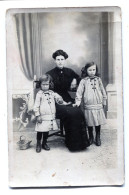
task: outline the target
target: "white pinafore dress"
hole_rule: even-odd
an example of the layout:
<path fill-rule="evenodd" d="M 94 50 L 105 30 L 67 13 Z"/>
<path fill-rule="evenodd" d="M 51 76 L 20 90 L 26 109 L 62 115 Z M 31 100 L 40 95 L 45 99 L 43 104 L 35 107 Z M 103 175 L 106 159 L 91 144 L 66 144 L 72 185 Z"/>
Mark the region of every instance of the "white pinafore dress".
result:
<path fill-rule="evenodd" d="M 37 121 L 35 128 L 35 131 L 42 132 L 47 132 L 51 130 L 58 130 L 58 126 L 56 120 L 56 112 L 55 101 L 58 99 L 63 99 L 57 94 L 50 90 L 46 92 L 44 92 L 41 90 L 37 93 L 33 111 L 34 109 L 35 115 L 36 116 L 41 116 L 42 120 L 42 123 L 38 123 Z"/>
<path fill-rule="evenodd" d="M 84 113 L 87 126 L 97 126 L 102 125 L 106 123 L 106 120 L 103 108 L 103 105 L 106 105 L 106 100 L 107 98 L 106 93 L 101 80 L 99 77 L 95 76 L 94 78 L 87 77 L 81 80 L 81 81 L 77 90 L 76 97 L 76 102 L 81 103 L 82 100 L 84 108 Z"/>

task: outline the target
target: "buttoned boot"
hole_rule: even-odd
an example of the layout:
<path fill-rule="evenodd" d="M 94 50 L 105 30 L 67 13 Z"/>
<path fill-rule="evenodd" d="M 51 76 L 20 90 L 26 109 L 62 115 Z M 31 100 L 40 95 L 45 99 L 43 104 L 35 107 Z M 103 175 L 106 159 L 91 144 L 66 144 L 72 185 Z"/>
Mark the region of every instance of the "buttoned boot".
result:
<path fill-rule="evenodd" d="M 48 133 L 49 132 L 44 132 L 43 135 L 43 140 L 42 147 L 43 149 L 48 151 L 49 149 L 50 151 L 50 147 L 47 145 Z"/>
<path fill-rule="evenodd" d="M 100 132 L 100 126 L 97 126 L 95 127 L 96 131 L 96 141 L 95 139 L 96 143 L 96 146 L 101 146 Z"/>
<path fill-rule="evenodd" d="M 41 145 L 42 133 L 43 132 L 37 132 L 37 138 L 36 151 L 37 153 L 41 152 L 41 147 L 42 149 Z"/>
<path fill-rule="evenodd" d="M 39 140 L 37 140 L 36 151 L 37 153 L 41 152 L 41 141 Z"/>
<path fill-rule="evenodd" d="M 93 127 L 88 127 L 89 138 L 89 142 L 91 146 L 92 145 L 94 141 L 93 131 Z"/>

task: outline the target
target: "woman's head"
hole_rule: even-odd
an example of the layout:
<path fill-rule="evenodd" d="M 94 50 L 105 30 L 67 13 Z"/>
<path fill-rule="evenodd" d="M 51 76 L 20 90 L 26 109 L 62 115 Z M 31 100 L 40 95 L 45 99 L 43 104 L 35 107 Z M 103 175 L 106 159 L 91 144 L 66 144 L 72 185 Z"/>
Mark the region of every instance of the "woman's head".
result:
<path fill-rule="evenodd" d="M 39 79 L 40 87 L 43 91 L 45 91 L 49 90 L 50 83 L 50 79 L 49 75 L 46 74 L 44 75 Z"/>
<path fill-rule="evenodd" d="M 52 57 L 53 57 L 58 68 L 61 69 L 63 68 L 65 64 L 65 60 L 68 58 L 68 54 L 62 50 L 57 50 L 57 51 L 53 53 Z"/>
<path fill-rule="evenodd" d="M 82 70 L 82 76 L 83 78 L 87 76 L 94 77 L 95 76 L 99 76 L 98 71 L 97 63 L 96 65 L 94 62 L 90 62 L 89 64 L 88 62 Z"/>

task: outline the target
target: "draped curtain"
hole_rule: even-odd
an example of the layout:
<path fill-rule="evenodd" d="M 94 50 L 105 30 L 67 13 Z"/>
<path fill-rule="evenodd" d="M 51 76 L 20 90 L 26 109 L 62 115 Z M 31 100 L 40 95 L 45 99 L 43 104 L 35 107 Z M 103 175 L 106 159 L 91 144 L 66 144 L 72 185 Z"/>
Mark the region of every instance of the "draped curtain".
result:
<path fill-rule="evenodd" d="M 39 78 L 41 76 L 42 72 L 42 44 L 41 31 L 41 27 L 39 19 L 39 13 L 32 13 L 34 14 L 28 13 L 20 13 L 15 15 L 16 26 L 17 34 L 17 38 L 19 50 L 21 61 L 21 68 L 24 74 L 28 80 L 32 80 L 34 79 L 34 75 L 36 75 L 36 78 Z"/>

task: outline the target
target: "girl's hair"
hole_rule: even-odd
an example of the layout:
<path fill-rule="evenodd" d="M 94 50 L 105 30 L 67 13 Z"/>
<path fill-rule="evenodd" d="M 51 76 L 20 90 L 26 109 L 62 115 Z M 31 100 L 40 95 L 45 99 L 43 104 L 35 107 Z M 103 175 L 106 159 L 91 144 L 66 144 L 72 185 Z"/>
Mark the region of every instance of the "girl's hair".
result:
<path fill-rule="evenodd" d="M 49 82 L 49 89 L 53 89 L 54 88 L 51 76 L 48 74 L 43 74 L 45 75 L 41 75 L 43 76 L 38 79 L 40 80 L 36 82 L 36 88 L 41 88 L 41 83 L 44 82 Z"/>
<path fill-rule="evenodd" d="M 40 85 L 42 82 L 50 82 L 50 78 L 48 74 L 43 74 L 45 75 L 41 75 L 43 76 L 39 78 Z"/>
<path fill-rule="evenodd" d="M 52 56 L 55 60 L 56 58 L 56 57 L 61 55 L 64 56 L 65 60 L 66 59 L 68 58 L 68 54 L 62 50 L 58 50 L 56 51 L 52 54 Z"/>
<path fill-rule="evenodd" d="M 83 67 L 81 71 L 82 72 L 81 75 L 82 79 L 83 78 L 87 76 L 88 76 L 87 69 L 92 66 L 95 65 L 96 65 L 96 73 L 95 76 L 99 76 L 98 69 L 98 68 L 97 64 L 93 63 L 95 62 L 92 62 L 88 63 L 84 66 L 86 67 Z"/>

